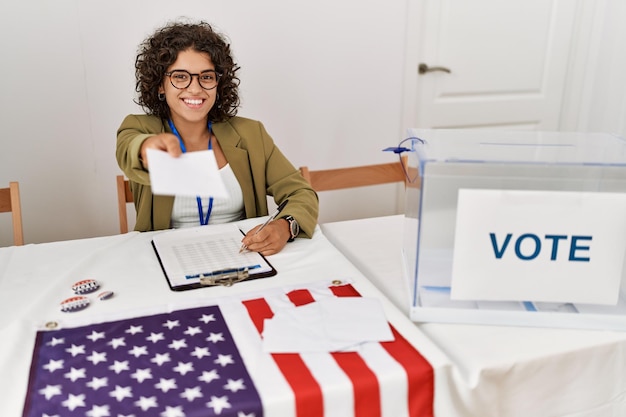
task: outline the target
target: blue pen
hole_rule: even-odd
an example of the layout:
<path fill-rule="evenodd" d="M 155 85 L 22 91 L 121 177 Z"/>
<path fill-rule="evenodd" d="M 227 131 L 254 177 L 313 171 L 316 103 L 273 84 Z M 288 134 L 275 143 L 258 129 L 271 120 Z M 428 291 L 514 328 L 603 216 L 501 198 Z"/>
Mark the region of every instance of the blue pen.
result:
<path fill-rule="evenodd" d="M 226 269 L 210 272 L 201 273 L 192 275 L 186 275 L 185 278 L 188 279 L 192 279 L 196 278 L 216 276 L 220 275 L 233 273 L 260 268 L 261 267 L 260 263 L 255 265 L 252 265 L 244 267 Z"/>

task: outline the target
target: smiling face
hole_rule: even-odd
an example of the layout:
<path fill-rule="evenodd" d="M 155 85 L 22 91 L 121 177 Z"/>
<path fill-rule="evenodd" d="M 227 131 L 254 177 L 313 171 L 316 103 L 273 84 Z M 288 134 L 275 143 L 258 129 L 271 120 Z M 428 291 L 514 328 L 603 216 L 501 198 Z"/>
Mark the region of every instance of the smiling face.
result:
<path fill-rule="evenodd" d="M 170 76 L 165 76 L 158 92 L 165 94 L 166 101 L 169 106 L 172 120 L 176 126 L 191 123 L 207 123 L 207 115 L 215 103 L 216 99 L 217 87 L 210 90 L 203 89 L 199 83 L 198 77 L 193 76 L 190 84 L 187 88 L 181 89 L 175 88 L 170 81 Z M 208 54 L 196 51 L 192 49 L 187 49 L 179 53 L 177 59 L 167 70 L 168 73 L 177 70 L 185 70 L 192 74 L 199 74 L 205 71 L 216 69 Z"/>

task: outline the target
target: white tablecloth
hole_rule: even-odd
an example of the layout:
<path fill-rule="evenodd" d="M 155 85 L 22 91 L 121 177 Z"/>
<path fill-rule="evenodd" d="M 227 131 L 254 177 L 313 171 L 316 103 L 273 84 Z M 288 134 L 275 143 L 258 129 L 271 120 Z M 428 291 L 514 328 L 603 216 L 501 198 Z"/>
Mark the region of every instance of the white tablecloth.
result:
<path fill-rule="evenodd" d="M 512 416 L 589 417 L 626 416 L 626 332 L 590 331 L 541 328 L 426 323 L 417 325 L 448 357 L 452 364 L 445 386 L 437 385 L 436 402 L 450 401 L 443 416 L 456 416 L 505 417 Z M 410 304 L 408 286 L 402 275 L 401 254 L 404 216 L 385 217 L 324 224 L 322 228 L 325 236 L 384 294 L 401 310 L 408 315 Z"/>
<path fill-rule="evenodd" d="M 446 356 L 390 302 L 338 251 L 328 241 L 318 228 L 313 239 L 299 239 L 287 245 L 281 253 L 267 258 L 279 272 L 275 277 L 240 283 L 230 287 L 216 287 L 179 292 L 169 290 L 150 243 L 153 233 L 132 233 L 107 237 L 4 248 L 0 250 L 0 417 L 21 416 L 26 391 L 35 332 L 48 322 L 56 322 L 61 326 L 96 320 L 105 321 L 119 317 L 152 312 L 157 305 L 175 307 L 204 303 L 208 299 L 258 292 L 283 286 L 304 285 L 315 281 L 336 279 L 352 281 L 355 288 L 364 296 L 381 298 L 387 318 L 400 333 L 426 357 L 435 370 L 437 387 L 451 385 L 447 380 L 449 365 Z M 60 312 L 60 302 L 73 295 L 71 285 L 83 279 L 96 279 L 101 285 L 101 289 L 115 292 L 112 299 L 100 302 L 94 302 L 85 310 L 72 313 Z M 252 219 L 242 222 L 243 231 L 264 219 Z M 440 415 L 449 415 L 443 402 Z"/>

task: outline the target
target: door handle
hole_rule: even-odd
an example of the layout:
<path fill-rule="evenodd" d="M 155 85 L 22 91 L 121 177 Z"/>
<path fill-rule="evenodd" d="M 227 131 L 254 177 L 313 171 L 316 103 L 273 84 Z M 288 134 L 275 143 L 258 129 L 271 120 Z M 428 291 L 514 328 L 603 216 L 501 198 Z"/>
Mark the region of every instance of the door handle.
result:
<path fill-rule="evenodd" d="M 418 73 L 420 74 L 424 74 L 430 72 L 434 72 L 439 71 L 449 73 L 451 73 L 451 70 L 445 67 L 438 66 L 436 67 L 430 67 L 426 64 L 424 63 L 420 63 L 418 67 Z"/>

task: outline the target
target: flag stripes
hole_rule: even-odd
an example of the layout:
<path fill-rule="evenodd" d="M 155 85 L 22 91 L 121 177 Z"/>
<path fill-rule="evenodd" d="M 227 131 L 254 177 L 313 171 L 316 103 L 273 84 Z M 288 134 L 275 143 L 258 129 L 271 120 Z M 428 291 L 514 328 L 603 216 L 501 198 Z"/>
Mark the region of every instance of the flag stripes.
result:
<path fill-rule="evenodd" d="M 378 379 L 363 360 L 357 352 L 337 352 L 331 354 L 337 364 L 351 380 L 353 388 L 354 408 L 354 413 L 355 417 L 380 417 L 380 400 Z M 289 292 L 288 297 L 294 305 L 301 306 L 315 301 L 312 294 L 307 290 L 302 289 Z"/>
<path fill-rule="evenodd" d="M 426 359 L 407 341 L 400 334 L 393 326 L 390 326 L 394 336 L 394 341 L 390 342 L 381 342 L 381 344 L 396 361 L 401 364 L 407 373 L 408 383 L 408 404 L 410 416 L 433 416 L 434 386 L 434 371 Z M 361 296 L 352 285 L 344 285 L 342 286 L 335 286 L 331 288 L 334 294 L 338 296 Z"/>
<path fill-rule="evenodd" d="M 273 354 L 272 356 L 281 371 L 287 380 L 295 395 L 296 407 L 296 415 L 299 417 L 316 417 L 323 416 L 323 401 L 321 388 L 302 359 L 299 354 Z M 260 335 L 263 329 L 263 321 L 267 318 L 271 318 L 273 314 L 266 300 L 261 298 L 260 299 L 245 301 L 243 303 L 256 327 Z"/>
<path fill-rule="evenodd" d="M 366 345 L 358 352 L 335 352 L 328 355 L 347 378 L 352 387 L 352 409 L 350 415 L 357 417 L 399 417 L 403 416 L 418 417 L 433 417 L 434 374 L 431 366 L 408 341 L 402 337 L 396 329 L 391 326 L 395 341 Z M 330 408 L 339 404 L 324 404 L 329 401 L 316 377 L 319 373 L 321 358 L 319 354 L 271 354 L 274 360 L 287 380 L 295 395 L 295 417 L 328 417 L 333 414 Z M 320 290 L 299 289 L 288 292 L 286 297 L 295 306 L 301 306 L 315 301 L 315 297 L 320 297 L 332 295 L 342 297 L 361 296 L 351 285 L 339 285 Z M 282 301 L 267 297 L 242 302 L 260 335 L 263 330 L 263 320 L 273 317 L 272 305 L 282 305 Z M 399 392 L 404 392 L 404 404 L 398 404 Z M 381 386 L 381 378 L 385 383 L 385 387 Z"/>

